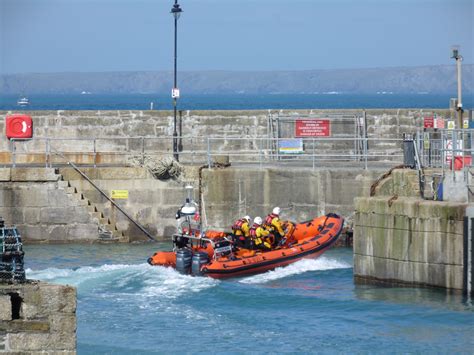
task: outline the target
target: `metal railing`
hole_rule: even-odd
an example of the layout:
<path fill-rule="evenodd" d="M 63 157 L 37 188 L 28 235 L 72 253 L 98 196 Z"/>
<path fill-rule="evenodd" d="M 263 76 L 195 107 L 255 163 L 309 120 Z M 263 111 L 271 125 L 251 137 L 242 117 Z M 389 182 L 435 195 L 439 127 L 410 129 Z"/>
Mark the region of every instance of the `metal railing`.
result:
<path fill-rule="evenodd" d="M 385 138 L 362 138 L 350 137 L 281 138 L 257 137 L 179 137 L 181 144 L 179 154 L 180 162 L 187 164 L 206 164 L 211 167 L 218 156 L 226 156 L 232 164 L 257 164 L 261 166 L 269 164 L 297 164 L 315 168 L 320 165 L 351 163 L 366 168 L 372 164 L 399 164 L 403 162 L 402 139 Z M 126 137 L 66 138 L 50 138 L 14 139 L 10 140 L 11 166 L 41 165 L 47 167 L 66 165 L 68 160 L 79 166 L 122 166 L 130 163 L 130 158 L 162 158 L 173 154 L 172 147 L 173 137 Z M 60 151 L 61 155 L 53 153 Z"/>
<path fill-rule="evenodd" d="M 359 138 L 351 137 L 342 137 L 300 138 L 296 139 L 290 138 L 255 138 L 249 139 L 243 138 L 213 137 L 208 139 L 207 156 L 207 165 L 211 166 L 215 156 L 228 156 L 230 162 L 239 163 L 254 162 L 261 166 L 265 164 L 274 164 L 297 163 L 303 165 L 312 166 L 313 169 L 322 164 L 327 165 L 331 163 L 342 163 L 349 162 L 363 165 L 365 169 L 372 163 L 382 164 L 387 163 L 391 164 L 395 163 L 400 164 L 403 160 L 402 139 Z M 298 142 L 297 147 L 289 148 L 284 143 Z M 354 149 L 354 146 L 361 146 L 362 150 Z"/>
<path fill-rule="evenodd" d="M 416 138 L 417 143 L 421 153 L 421 159 L 424 167 L 435 168 L 439 168 L 452 171 L 467 169 L 472 165 L 472 156 L 474 152 L 474 129 L 463 129 L 451 130 L 443 129 L 436 132 L 418 132 Z"/>
<path fill-rule="evenodd" d="M 129 158 L 138 157 L 144 158 L 145 156 L 160 157 L 172 155 L 173 137 L 105 137 L 83 138 L 36 138 L 30 139 L 10 139 L 11 162 L 12 166 L 21 165 L 43 165 L 47 167 L 66 165 L 68 159 L 78 165 L 85 166 L 112 165 L 123 165 L 127 163 Z M 206 145 L 204 137 L 186 137 L 186 149 L 180 149 L 180 156 L 183 157 L 185 163 L 200 164 L 205 162 L 206 150 L 204 149 Z M 53 152 L 61 152 L 61 156 Z"/>

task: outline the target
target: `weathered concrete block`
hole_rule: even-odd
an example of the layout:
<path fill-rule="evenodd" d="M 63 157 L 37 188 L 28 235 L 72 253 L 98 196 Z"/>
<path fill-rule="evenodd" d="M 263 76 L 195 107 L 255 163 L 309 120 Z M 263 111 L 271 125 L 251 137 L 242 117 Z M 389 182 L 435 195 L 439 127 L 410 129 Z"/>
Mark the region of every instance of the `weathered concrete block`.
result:
<path fill-rule="evenodd" d="M 8 294 L 12 292 L 19 294 L 22 300 L 19 319 L 11 320 L 11 319 L 0 321 L 0 327 L 4 333 L 4 349 L 12 353 L 59 353 L 74 354 L 76 348 L 75 321 L 76 299 L 75 289 L 69 286 L 55 285 L 38 282 L 15 285 L 0 285 L 0 304 L 5 297 L 9 299 Z M 4 310 L 3 304 L 1 304 L 0 311 Z"/>
<path fill-rule="evenodd" d="M 10 186 L 8 184 L 7 186 L 3 185 L 2 187 L 4 188 L 0 189 L 0 206 L 3 207 L 9 207 L 14 206 L 13 203 L 13 192 Z"/>
<path fill-rule="evenodd" d="M 69 226 L 67 234 L 68 240 L 73 242 L 76 241 L 82 241 L 91 240 L 89 241 L 97 240 L 99 236 L 98 226 L 93 224 L 77 224 Z"/>
<path fill-rule="evenodd" d="M 76 318 L 75 314 L 54 314 L 49 317 L 51 331 L 61 333 L 76 334 Z"/>
<path fill-rule="evenodd" d="M 168 205 L 176 206 L 180 207 L 185 198 L 185 193 L 182 188 L 180 189 L 172 189 L 168 188 L 168 189 L 161 190 L 161 194 L 153 194 L 151 198 L 152 198 L 152 201 L 157 201 L 155 202 L 159 203 L 164 206 L 170 206 Z"/>
<path fill-rule="evenodd" d="M 7 335 L 7 346 L 10 351 L 40 351 L 51 348 L 51 338 L 49 333 L 11 333 Z"/>
<path fill-rule="evenodd" d="M 76 337 L 72 334 L 65 335 L 45 333 L 11 333 L 7 335 L 7 345 L 9 350 L 13 352 L 23 352 L 27 351 L 40 352 L 47 350 L 62 351 L 64 350 L 69 351 L 75 351 L 76 345 Z"/>
<path fill-rule="evenodd" d="M 74 218 L 73 221 L 80 224 L 91 223 L 91 217 L 87 210 L 84 206 L 79 206 L 81 207 L 74 207 L 72 210 L 74 214 Z"/>
<path fill-rule="evenodd" d="M 17 226 L 23 238 L 23 241 L 26 242 L 30 241 L 35 242 L 43 241 L 47 240 L 48 237 L 46 227 L 42 225 L 35 225 L 23 224 Z"/>
<path fill-rule="evenodd" d="M 37 207 L 43 207 L 48 206 L 48 190 L 43 188 L 45 186 L 37 185 L 33 185 L 28 189 L 17 189 L 13 190 L 12 206 Z"/>
<path fill-rule="evenodd" d="M 38 294 L 38 296 L 33 302 L 30 300 L 27 302 L 23 302 L 21 306 L 21 310 L 22 318 L 26 320 L 39 318 L 42 316 L 41 312 L 41 308 L 40 304 L 41 300 L 39 296 Z"/>
<path fill-rule="evenodd" d="M 55 174 L 54 169 L 46 168 L 11 168 L 11 181 L 28 181 L 32 182 L 51 181 L 59 181 L 59 175 Z"/>
<path fill-rule="evenodd" d="M 7 182 L 11 180 L 11 169 L 9 168 L 0 168 L 0 182 Z"/>
<path fill-rule="evenodd" d="M 41 209 L 40 216 L 40 221 L 45 224 L 68 224 L 75 220 L 75 212 L 76 212 L 75 208 L 71 206 L 72 207 L 46 207 Z"/>
<path fill-rule="evenodd" d="M 48 193 L 48 206 L 59 207 L 65 207 L 70 205 L 70 200 L 68 196 L 63 189 L 56 189 L 54 190 L 49 190 Z"/>
<path fill-rule="evenodd" d="M 38 224 L 40 221 L 40 213 L 41 209 L 40 208 L 30 207 L 28 208 L 24 208 L 23 214 L 24 218 L 24 222 L 31 225 L 34 224 Z"/>
<path fill-rule="evenodd" d="M 51 225 L 46 227 L 46 235 L 49 241 L 54 242 L 67 242 L 68 240 L 68 232 L 69 226 L 67 225 Z"/>
<path fill-rule="evenodd" d="M 13 207 L 10 208 L 12 218 L 11 223 L 14 224 L 21 224 L 25 223 L 24 214 L 24 209 L 20 207 L 21 208 Z"/>
<path fill-rule="evenodd" d="M 76 290 L 73 286 L 64 285 L 42 284 L 40 289 L 42 302 L 43 310 L 48 310 L 48 313 L 59 312 L 73 314 L 76 312 Z"/>
<path fill-rule="evenodd" d="M 1 296 L 0 294 L 0 321 L 8 321 L 12 319 L 12 308 L 10 296 Z"/>

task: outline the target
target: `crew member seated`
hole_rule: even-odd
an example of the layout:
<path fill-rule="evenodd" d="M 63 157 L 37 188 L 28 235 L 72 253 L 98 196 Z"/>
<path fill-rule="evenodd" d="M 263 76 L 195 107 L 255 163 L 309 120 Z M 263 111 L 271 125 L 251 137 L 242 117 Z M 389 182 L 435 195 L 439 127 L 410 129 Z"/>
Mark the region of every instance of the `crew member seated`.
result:
<path fill-rule="evenodd" d="M 250 236 L 252 239 L 253 244 L 253 248 L 251 249 L 257 249 L 265 251 L 270 250 L 271 250 L 271 245 L 266 240 L 266 238 L 270 233 L 262 227 L 262 218 L 260 217 L 255 217 L 254 222 L 251 228 L 250 229 Z"/>
<path fill-rule="evenodd" d="M 245 216 L 241 218 L 234 222 L 232 229 L 234 237 L 234 244 L 238 247 L 249 249 L 251 248 L 250 229 L 250 216 Z"/>
<path fill-rule="evenodd" d="M 272 212 L 272 213 L 268 215 L 265 219 L 264 224 L 265 229 L 274 236 L 273 246 L 278 246 L 280 242 L 284 237 L 285 233 L 283 229 L 281 219 L 280 221 L 279 217 L 281 210 L 279 207 L 275 207 Z"/>

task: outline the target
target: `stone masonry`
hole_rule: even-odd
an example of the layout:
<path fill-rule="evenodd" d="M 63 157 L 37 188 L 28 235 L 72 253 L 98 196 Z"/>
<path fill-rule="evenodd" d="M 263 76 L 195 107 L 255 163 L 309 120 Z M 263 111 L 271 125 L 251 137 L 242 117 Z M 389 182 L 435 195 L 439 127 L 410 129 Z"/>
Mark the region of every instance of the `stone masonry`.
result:
<path fill-rule="evenodd" d="M 202 196 L 203 218 L 209 227 L 228 230 L 236 217 L 247 214 L 265 216 L 276 204 L 283 208 L 283 218 L 299 221 L 306 220 L 325 213 L 334 212 L 342 214 L 349 224 L 353 213 L 353 198 L 364 192 L 368 194 L 369 188 L 373 181 L 383 170 L 343 169 L 309 169 L 271 168 L 253 169 L 242 167 L 223 169 L 202 169 Z M 185 196 L 184 186 L 187 181 L 195 187 L 194 198 L 199 201 L 199 182 L 197 169 L 188 167 L 182 181 L 167 180 L 161 181 L 153 178 L 149 172 L 141 168 L 81 168 L 102 190 L 109 194 L 114 189 L 129 191 L 129 199 L 115 201 L 155 236 L 167 238 L 176 230 L 175 212 L 183 203 Z M 143 235 L 93 187 L 71 168 L 60 169 L 61 174 L 114 222 L 120 230 L 125 230 L 132 240 L 143 240 Z"/>
<path fill-rule="evenodd" d="M 30 111 L 34 124 L 34 140 L 16 143 L 16 163 L 46 163 L 45 151 L 53 152 L 49 162 L 65 162 L 65 158 L 54 154 L 57 150 L 76 163 L 121 164 L 127 163 L 127 154 L 140 154 L 144 151 L 152 155 L 162 156 L 172 154 L 173 115 L 168 111 Z M 274 136 L 275 127 L 270 124 L 269 115 L 274 118 L 280 115 L 296 118 L 310 114 L 314 117 L 324 118 L 331 114 L 366 116 L 368 138 L 380 138 L 386 141 L 370 141 L 368 149 L 372 152 L 381 152 L 390 155 L 395 151 L 400 152 L 400 144 L 386 139 L 400 139 L 403 133 L 415 131 L 422 126 L 423 116 L 435 113 L 440 117 L 447 117 L 451 114 L 445 110 L 395 110 L 373 109 L 364 111 L 360 110 L 298 110 L 274 111 L 263 110 L 247 111 L 184 111 L 182 116 L 183 138 L 180 142 L 184 152 L 180 155 L 181 160 L 190 163 L 199 164 L 206 163 L 207 137 L 222 138 L 212 141 L 211 148 L 215 151 L 223 150 L 243 153 L 255 150 L 260 144 L 259 138 Z M 332 135 L 350 137 L 355 134 L 355 122 L 347 119 L 341 127 L 342 119 L 334 119 L 333 124 Z M 0 163 L 8 164 L 13 162 L 10 143 L 5 138 L 0 140 Z M 280 137 L 287 137 L 282 124 Z M 53 138 L 48 147 L 44 138 Z M 0 129 L 4 130 L 4 121 L 0 119 Z M 0 117 L 4 117 L 8 112 L 0 112 Z M 320 149 L 330 150 L 331 146 L 325 146 Z M 290 124 L 289 134 L 295 130 Z M 239 141 L 234 138 L 245 138 L 245 141 Z"/>
<path fill-rule="evenodd" d="M 23 284 L 0 284 L 0 353 L 17 354 L 36 354 L 40 353 L 57 354 L 76 354 L 76 289 L 69 286 L 55 285 L 34 281 Z"/>
<path fill-rule="evenodd" d="M 1 168 L 0 173 L 0 214 L 8 225 L 16 225 L 23 237 L 23 242 L 42 242 L 46 241 L 59 243 L 66 242 L 87 242 L 97 240 L 98 236 L 98 224 L 87 211 L 86 207 L 81 202 L 70 197 L 61 186 L 60 176 L 53 169 L 39 168 Z"/>

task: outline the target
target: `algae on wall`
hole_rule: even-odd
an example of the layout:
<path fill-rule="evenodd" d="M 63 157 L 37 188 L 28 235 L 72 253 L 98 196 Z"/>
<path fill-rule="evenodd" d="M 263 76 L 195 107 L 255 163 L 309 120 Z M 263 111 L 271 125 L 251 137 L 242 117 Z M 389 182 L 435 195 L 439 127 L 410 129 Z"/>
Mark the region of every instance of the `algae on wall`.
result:
<path fill-rule="evenodd" d="M 350 221 L 353 211 L 353 198 L 367 192 L 374 178 L 381 171 L 370 171 L 351 169 L 328 169 L 318 168 L 314 170 L 306 168 L 265 168 L 261 169 L 247 168 L 228 168 L 226 169 L 204 169 L 203 174 L 203 194 L 206 207 L 206 214 L 209 225 L 221 228 L 229 228 L 235 219 L 242 215 L 259 216 L 265 217 L 276 206 L 282 207 L 282 218 L 295 221 L 304 221 L 330 212 L 339 213 Z"/>
<path fill-rule="evenodd" d="M 355 199 L 354 244 L 354 276 L 357 281 L 365 281 L 430 286 L 461 290 L 463 270 L 463 220 L 467 204 L 437 201 L 429 201 L 419 198 L 416 189 L 412 189 L 413 181 L 418 176 L 411 170 L 398 170 L 383 182 L 374 197 L 359 197 Z M 391 196 L 386 193 L 400 194 Z"/>

